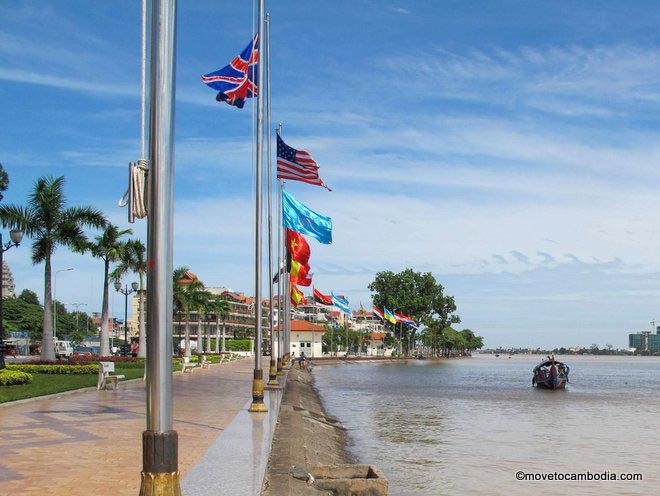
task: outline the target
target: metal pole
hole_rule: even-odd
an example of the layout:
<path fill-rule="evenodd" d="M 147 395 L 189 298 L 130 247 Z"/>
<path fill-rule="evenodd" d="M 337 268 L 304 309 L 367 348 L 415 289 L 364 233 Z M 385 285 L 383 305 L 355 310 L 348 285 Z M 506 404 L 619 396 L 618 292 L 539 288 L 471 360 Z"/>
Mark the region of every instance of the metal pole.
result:
<path fill-rule="evenodd" d="M 4 288 L 4 263 L 3 261 L 4 247 L 2 239 L 2 233 L 0 233 L 0 370 L 5 369 L 6 366 L 4 357 L 5 353 L 5 343 L 4 341 L 5 337 L 4 333 L 3 310 Z"/>
<path fill-rule="evenodd" d="M 282 370 L 284 353 L 283 336 L 284 325 L 283 314 L 283 306 L 282 291 L 283 287 L 282 260 L 283 247 L 282 242 L 282 233 L 283 229 L 282 222 L 282 185 L 281 181 L 278 181 L 278 214 L 277 237 L 278 283 L 278 328 L 277 335 L 278 349 L 277 368 L 278 374 L 283 374 Z"/>
<path fill-rule="evenodd" d="M 128 341 L 127 334 L 127 311 L 128 295 L 130 294 L 128 289 L 128 285 L 126 285 L 124 294 L 125 296 L 125 309 L 124 330 L 125 337 L 124 348 L 124 355 L 128 357 L 128 350 L 127 346 L 128 344 L 127 339 Z"/>
<path fill-rule="evenodd" d="M 141 473 L 140 496 L 181 495 L 178 467 L 178 434 L 173 428 L 172 407 L 172 318 L 173 296 L 172 282 L 173 264 L 174 121 L 176 0 L 153 0 L 151 18 L 151 52 L 149 146 L 149 164 L 148 255 L 147 286 L 150 290 L 147 302 L 147 374 L 146 378 L 147 404 L 147 416 L 146 429 L 143 433 L 143 469 Z"/>
<path fill-rule="evenodd" d="M 286 240 L 282 221 L 283 211 L 282 203 L 283 181 L 279 179 L 279 205 L 278 236 L 279 264 L 280 276 L 278 280 L 279 313 L 278 324 L 278 340 L 281 341 L 281 345 L 279 370 L 281 371 L 286 361 L 288 361 L 290 356 L 290 345 L 288 344 L 289 326 L 287 318 L 288 286 L 288 272 L 284 261 L 286 256 L 287 251 L 285 246 Z M 281 136 L 283 124 L 279 123 L 276 135 Z"/>
<path fill-rule="evenodd" d="M 257 95 L 257 125 L 256 148 L 256 176 L 255 199 L 255 335 L 255 364 L 252 389 L 252 403 L 249 408 L 249 412 L 264 412 L 268 409 L 263 401 L 264 393 L 262 362 L 262 299 L 261 283 L 262 234 L 261 230 L 262 222 L 261 201 L 262 191 L 263 127 L 264 101 L 263 95 L 264 67 L 263 59 L 264 5 L 264 0 L 258 0 L 258 47 L 259 59 L 257 71 L 258 90 Z"/>
<path fill-rule="evenodd" d="M 266 43 L 266 78 L 267 116 L 267 187 L 268 215 L 267 219 L 268 225 L 268 269 L 269 291 L 269 314 L 270 344 L 271 350 L 270 357 L 269 378 L 268 385 L 279 385 L 277 378 L 277 366 L 275 357 L 274 328 L 274 316 L 273 301 L 274 287 L 272 279 L 273 275 L 272 259 L 273 251 L 272 230 L 273 232 L 272 217 L 272 174 L 271 151 L 271 121 L 270 68 L 270 14 L 266 14 L 265 21 Z"/>

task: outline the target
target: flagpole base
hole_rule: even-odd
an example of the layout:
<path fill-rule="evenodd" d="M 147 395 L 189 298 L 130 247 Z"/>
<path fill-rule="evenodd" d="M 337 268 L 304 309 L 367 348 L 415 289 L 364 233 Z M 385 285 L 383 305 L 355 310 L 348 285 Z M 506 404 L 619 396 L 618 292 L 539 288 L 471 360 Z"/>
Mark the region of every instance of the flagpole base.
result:
<path fill-rule="evenodd" d="M 274 359 L 271 359 L 270 363 L 269 376 L 269 380 L 267 384 L 268 385 L 279 385 L 279 383 L 277 379 L 277 370 L 276 363 Z"/>
<path fill-rule="evenodd" d="M 277 374 L 278 376 L 282 376 L 284 374 L 282 361 L 281 357 L 278 357 L 277 362 Z"/>
<path fill-rule="evenodd" d="M 254 376 L 252 388 L 252 402 L 248 410 L 248 411 L 252 413 L 261 412 L 267 412 L 268 410 L 264 402 L 264 392 L 263 371 L 260 369 L 254 369 Z"/>
<path fill-rule="evenodd" d="M 168 473 L 153 473 L 141 472 L 141 484 L 139 496 L 182 496 L 180 485 L 179 474 L 178 472 Z"/>
<path fill-rule="evenodd" d="M 143 469 L 141 476 L 140 496 L 182 496 L 178 468 L 178 436 L 176 431 L 161 433 L 150 431 L 143 431 Z"/>

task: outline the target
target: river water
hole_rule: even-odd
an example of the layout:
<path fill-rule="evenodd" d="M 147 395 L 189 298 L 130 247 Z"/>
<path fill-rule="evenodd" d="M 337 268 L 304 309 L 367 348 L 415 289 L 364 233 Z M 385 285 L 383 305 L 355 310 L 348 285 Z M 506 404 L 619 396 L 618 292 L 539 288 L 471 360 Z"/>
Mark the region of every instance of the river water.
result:
<path fill-rule="evenodd" d="M 570 495 L 660 495 L 660 359 L 649 357 L 568 356 L 558 358 L 571 366 L 570 383 L 566 390 L 554 391 L 539 390 L 531 386 L 532 370 L 542 356 L 476 355 L 472 358 L 441 361 L 417 360 L 383 363 L 355 363 L 314 367 L 316 384 L 329 414 L 338 417 L 349 431 L 353 444 L 350 448 L 360 461 L 380 467 L 389 479 L 391 495 Z M 516 475 L 520 470 L 536 478 L 549 477 L 605 477 L 609 480 L 517 480 Z M 623 474 L 641 474 L 643 481 L 613 481 L 609 478 Z"/>

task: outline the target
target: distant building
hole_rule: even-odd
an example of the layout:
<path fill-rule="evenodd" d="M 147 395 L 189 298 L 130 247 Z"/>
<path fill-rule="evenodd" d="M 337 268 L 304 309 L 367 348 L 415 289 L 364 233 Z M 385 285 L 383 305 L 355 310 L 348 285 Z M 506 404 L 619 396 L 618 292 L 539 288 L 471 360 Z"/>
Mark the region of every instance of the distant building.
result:
<path fill-rule="evenodd" d="M 123 325 L 120 326 L 120 321 L 114 317 L 109 317 L 107 318 L 109 333 L 110 335 L 116 337 L 123 336 Z M 100 334 L 102 319 L 100 312 L 93 312 L 90 318 L 91 323 L 97 330 Z M 120 334 L 120 327 L 122 332 Z"/>
<path fill-rule="evenodd" d="M 2 298 L 16 298 L 15 289 L 15 284 L 13 276 L 11 271 L 6 261 L 3 260 L 2 272 L 3 286 L 3 291 Z"/>
<path fill-rule="evenodd" d="M 327 332 L 327 328 L 306 320 L 292 320 L 290 332 L 290 352 L 295 354 L 296 358 L 300 356 L 301 352 L 304 352 L 306 356 L 311 358 L 322 356 L 322 339 L 325 332 Z"/>
<path fill-rule="evenodd" d="M 371 311 L 367 311 L 363 312 L 359 311 L 354 311 L 353 314 L 354 330 L 362 332 L 366 331 L 374 333 L 380 333 L 384 332 L 384 328 L 383 321 Z"/>
<path fill-rule="evenodd" d="M 638 352 L 646 352 L 653 353 L 660 352 L 660 325 L 656 329 L 656 334 L 653 334 L 649 331 L 643 331 L 629 335 L 629 348 L 633 349 Z"/>

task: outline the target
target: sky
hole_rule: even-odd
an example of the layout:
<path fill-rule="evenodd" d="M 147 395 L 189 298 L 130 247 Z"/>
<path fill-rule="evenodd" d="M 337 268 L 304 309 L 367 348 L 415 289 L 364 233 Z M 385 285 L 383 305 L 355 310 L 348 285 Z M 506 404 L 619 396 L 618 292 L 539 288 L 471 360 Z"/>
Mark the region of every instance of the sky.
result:
<path fill-rule="evenodd" d="M 461 325 L 483 336 L 487 347 L 605 346 L 627 347 L 627 333 L 651 329 L 651 320 L 660 319 L 660 232 L 657 227 L 660 185 L 660 12 L 654 2 L 402 1 L 377 0 L 318 2 L 280 0 L 265 3 L 271 15 L 272 128 L 282 122 L 285 142 L 314 156 L 331 191 L 290 181 L 286 188 L 298 199 L 334 221 L 332 246 L 311 241 L 314 282 L 319 291 L 344 294 L 354 308 L 371 303 L 368 285 L 379 271 L 430 271 L 456 301 Z M 38 176 L 65 176 L 69 206 L 92 205 L 104 211 L 110 221 L 146 240 L 146 222 L 129 225 L 117 202 L 126 189 L 127 164 L 140 156 L 140 77 L 141 1 L 5 1 L 0 4 L 0 159 L 11 180 L 3 202 L 23 205 Z M 177 33 L 174 266 L 187 265 L 207 284 L 253 294 L 254 180 L 251 106 L 240 110 L 214 101 L 215 93 L 200 82 L 200 75 L 222 68 L 248 44 L 253 32 L 253 2 L 201 1 L 179 2 Z M 101 310 L 103 262 L 59 248 L 53 259 L 53 270 L 75 268 L 56 275 L 56 299 L 90 312 Z M 43 294 L 43 265 L 32 266 L 29 241 L 5 254 L 18 286 Z M 123 319 L 123 298 L 111 289 L 111 314 Z"/>

